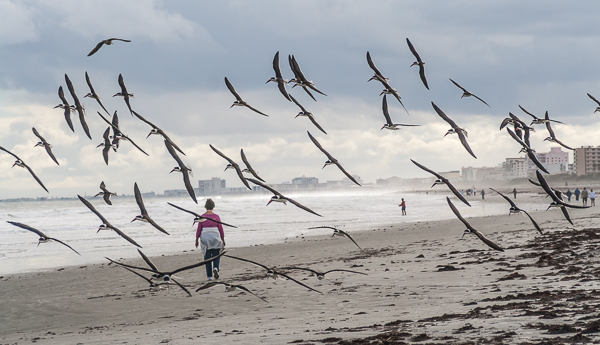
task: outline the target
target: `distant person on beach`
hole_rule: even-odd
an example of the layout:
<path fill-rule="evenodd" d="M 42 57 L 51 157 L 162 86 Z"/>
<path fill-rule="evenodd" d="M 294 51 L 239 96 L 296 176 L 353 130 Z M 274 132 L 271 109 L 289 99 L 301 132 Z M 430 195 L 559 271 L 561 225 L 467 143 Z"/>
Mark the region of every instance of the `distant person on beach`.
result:
<path fill-rule="evenodd" d="M 577 187 L 574 192 L 575 197 L 575 201 L 579 201 L 579 197 L 581 193 L 581 192 Z"/>
<path fill-rule="evenodd" d="M 569 188 L 566 193 L 567 199 L 568 197 L 568 202 L 572 201 L 571 200 L 572 193 Z"/>
<path fill-rule="evenodd" d="M 516 188 L 513 188 L 513 192 L 514 198 L 515 200 L 517 196 L 517 192 Z"/>
<path fill-rule="evenodd" d="M 225 247 L 224 231 L 222 225 L 210 220 L 206 220 L 198 223 L 195 245 L 196 249 L 201 244 L 201 249 L 204 255 L 204 260 L 207 260 L 215 256 L 219 255 L 221 250 Z M 219 279 L 219 268 L 220 258 L 218 258 L 213 261 L 205 265 L 208 280 Z M 211 199 L 207 199 L 205 204 L 206 212 L 201 216 L 221 221 L 219 216 L 213 212 L 215 204 Z"/>
<path fill-rule="evenodd" d="M 583 192 L 582 190 L 581 195 L 583 206 L 587 206 L 587 201 L 589 193 L 588 192 L 584 186 Z"/>
<path fill-rule="evenodd" d="M 590 191 L 590 196 L 591 206 L 595 206 L 595 202 L 596 194 L 592 188 Z"/>
<path fill-rule="evenodd" d="M 485 191 L 486 190 L 482 189 L 480 195 L 481 193 L 482 200 L 484 200 L 485 196 Z"/>
<path fill-rule="evenodd" d="M 405 216 L 406 214 L 406 204 L 404 198 L 402 198 L 402 201 L 400 205 L 398 206 L 400 206 L 402 211 L 402 215 Z"/>
<path fill-rule="evenodd" d="M 472 190 L 473 190 L 473 196 L 476 196 L 476 189 L 474 186 Z"/>
<path fill-rule="evenodd" d="M 461 195 L 465 196 L 463 195 L 465 195 L 465 191 L 463 190 L 461 190 Z"/>

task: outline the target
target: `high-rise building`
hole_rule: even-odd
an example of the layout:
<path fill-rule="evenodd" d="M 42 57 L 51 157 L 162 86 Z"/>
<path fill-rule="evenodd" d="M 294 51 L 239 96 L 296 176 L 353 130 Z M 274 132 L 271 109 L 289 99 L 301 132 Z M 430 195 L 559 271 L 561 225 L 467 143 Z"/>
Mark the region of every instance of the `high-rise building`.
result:
<path fill-rule="evenodd" d="M 218 177 L 214 177 L 209 180 L 198 180 L 199 188 L 199 195 L 205 195 L 216 194 L 220 193 L 226 189 L 226 180 L 222 180 Z"/>
<path fill-rule="evenodd" d="M 573 169 L 574 173 L 578 176 L 589 174 L 589 173 L 600 172 L 600 146 L 595 147 L 591 146 L 580 147 L 582 148 L 576 148 L 574 152 L 574 160 Z"/>

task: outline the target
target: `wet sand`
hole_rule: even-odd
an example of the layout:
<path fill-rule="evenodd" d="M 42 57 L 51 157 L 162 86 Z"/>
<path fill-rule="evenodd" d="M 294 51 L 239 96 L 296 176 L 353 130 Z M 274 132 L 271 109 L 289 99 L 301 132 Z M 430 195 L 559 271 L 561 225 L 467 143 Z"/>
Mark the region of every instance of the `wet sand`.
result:
<path fill-rule="evenodd" d="M 290 276 L 322 292 L 312 292 L 286 279 L 265 279 L 265 270 L 253 265 L 228 258 L 221 260 L 221 280 L 243 285 L 270 303 L 243 292 L 225 292 L 222 286 L 194 292 L 207 281 L 203 267 L 179 273 L 179 281 L 189 288 L 193 296 L 189 297 L 177 287 L 151 293 L 145 281 L 116 265 L 104 264 L 61 268 L 57 270 L 4 276 L 0 278 L 0 344 L 214 344 L 405 344 L 419 343 L 552 344 L 600 341 L 600 286 L 598 282 L 600 249 L 600 208 L 570 211 L 575 227 L 567 223 L 559 210 L 531 213 L 546 233 L 542 237 L 526 217 L 517 215 L 468 218 L 471 224 L 507 251 L 492 251 L 474 235 L 461 236 L 464 228 L 458 219 L 371 227 L 351 235 L 365 251 L 361 252 L 347 238 L 315 237 L 297 238 L 282 244 L 228 249 L 228 253 L 275 267 L 301 266 L 323 271 L 340 268 L 361 271 L 369 276 L 334 271 L 321 281 L 307 272 L 289 271 Z M 201 254 L 197 251 L 151 258 L 159 268 L 167 270 L 198 262 Z M 546 206 L 550 201 L 536 194 L 525 197 Z M 486 202 L 503 202 L 489 192 Z M 135 265 L 145 265 L 141 259 L 121 261 Z M 464 206 L 455 202 L 460 211 Z"/>

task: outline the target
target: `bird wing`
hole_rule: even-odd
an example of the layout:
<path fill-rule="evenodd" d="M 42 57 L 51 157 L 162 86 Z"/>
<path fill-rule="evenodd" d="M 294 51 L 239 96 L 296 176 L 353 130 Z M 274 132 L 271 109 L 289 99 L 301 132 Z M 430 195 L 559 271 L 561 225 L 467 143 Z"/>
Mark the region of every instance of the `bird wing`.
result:
<path fill-rule="evenodd" d="M 521 106 L 519 105 L 518 105 L 521 110 L 532 117 L 535 120 L 539 119 L 537 118 L 539 117 L 537 117 L 531 113 L 529 112 Z"/>
<path fill-rule="evenodd" d="M 278 272 L 275 273 L 281 276 L 285 277 L 290 280 L 302 286 L 318 293 L 323 293 L 319 291 L 304 284 L 296 280 L 285 274 Z"/>
<path fill-rule="evenodd" d="M 488 188 L 491 190 L 495 192 L 505 199 L 511 206 L 512 207 L 516 209 L 519 209 L 513 201 L 509 198 L 503 194 L 496 190 L 492 188 Z M 524 210 L 523 212 L 525 212 Z"/>
<path fill-rule="evenodd" d="M 148 215 L 146 215 L 145 218 L 148 222 L 149 223 L 158 230 L 168 235 L 170 235 L 169 233 L 160 226 Z"/>
<path fill-rule="evenodd" d="M 290 198 L 286 197 L 285 198 L 286 200 L 298 207 L 308 212 L 316 215 L 320 217 L 322 217 L 321 215 L 313 211 L 307 207 Z"/>
<path fill-rule="evenodd" d="M 419 66 L 419 74 L 422 81 L 426 88 L 429 90 L 428 84 L 426 79 L 425 70 L 424 66 L 421 63 Z"/>
<path fill-rule="evenodd" d="M 9 223 L 13 225 L 33 232 L 37 234 L 39 237 L 44 238 L 48 238 L 43 232 L 25 224 L 17 222 L 10 221 L 6 221 Z"/>
<path fill-rule="evenodd" d="M 384 94 L 384 96 L 382 100 L 382 106 L 383 114 L 385 118 L 388 125 L 393 125 L 389 112 L 388 107 L 386 96 L 388 95 Z"/>
<path fill-rule="evenodd" d="M 574 150 L 574 149 L 566 145 L 557 139 L 555 137 L 554 139 L 556 142 L 557 143 L 562 146 L 570 150 Z"/>
<path fill-rule="evenodd" d="M 33 177 L 48 194 L 49 192 L 42 182 L 36 175 L 33 171 L 28 165 L 23 162 L 23 164 L 25 167 Z"/>
<path fill-rule="evenodd" d="M 71 95 L 74 100 L 76 106 L 79 106 L 80 104 L 80 103 L 75 92 L 75 91 L 74 87 L 67 74 L 65 74 L 65 80 L 68 88 Z"/>
<path fill-rule="evenodd" d="M 50 145 L 44 145 L 45 148 L 48 154 L 54 162 L 58 165 L 60 165 L 53 153 L 52 153 Z"/>
<path fill-rule="evenodd" d="M 314 229 L 325 228 L 339 231 L 342 231 L 334 227 L 328 226 L 319 226 L 315 227 L 311 227 L 307 229 Z"/>
<path fill-rule="evenodd" d="M 78 196 L 78 197 L 82 203 L 88 207 L 104 224 L 109 225 L 111 224 L 95 209 L 95 208 L 91 203 L 79 195 Z"/>
<path fill-rule="evenodd" d="M 49 237 L 50 240 L 57 242 L 69 248 L 73 251 L 79 255 L 82 255 L 74 249 L 72 247 L 65 243 L 55 238 L 53 238 Z"/>
<path fill-rule="evenodd" d="M 63 92 L 62 86 L 59 86 L 58 93 L 59 97 L 63 103 L 64 107 L 64 116 L 70 129 L 74 132 L 74 129 L 70 115 L 71 115 L 71 111 L 70 106 L 64 95 L 64 90 Z"/>
<path fill-rule="evenodd" d="M 308 80 L 304 75 L 300 67 L 295 58 L 296 57 L 292 55 L 292 63 L 293 63 L 298 74 L 303 83 L 310 88 L 316 92 L 325 96 L 327 96 L 327 95 L 316 88 L 313 83 L 308 81 Z"/>
<path fill-rule="evenodd" d="M 125 266 L 123 266 L 123 268 L 137 275 L 148 282 L 151 286 L 155 285 L 150 279 L 135 271 Z"/>
<path fill-rule="evenodd" d="M 142 196 L 137 184 L 137 182 L 135 182 L 134 185 L 134 193 L 136 201 L 142 215 L 146 215 L 148 214 L 143 202 Z"/>
<path fill-rule="evenodd" d="M 183 169 L 182 172 L 184 184 L 189 195 L 196 204 L 197 204 L 197 200 L 195 194 L 194 189 L 191 183 L 190 178 L 188 173 L 188 169 Z"/>
<path fill-rule="evenodd" d="M 181 169 L 185 169 L 185 170 L 189 169 L 187 167 L 180 158 L 175 151 L 173 146 L 170 141 L 169 141 L 165 139 L 164 142 L 166 147 L 168 151 L 171 155 L 176 161 L 180 167 Z"/>
<path fill-rule="evenodd" d="M 564 216 L 568 221 L 571 225 L 574 225 L 572 221 L 566 208 L 567 207 L 560 207 L 561 210 Z"/>
<path fill-rule="evenodd" d="M 132 239 L 117 228 L 109 224 L 107 224 L 110 228 L 126 240 L 132 244 L 140 248 L 142 248 L 142 246 L 141 246 Z"/>
<path fill-rule="evenodd" d="M 410 50 L 418 62 L 422 62 L 422 61 L 419 55 L 412 44 L 408 38 L 406 38 L 407 43 Z"/>
<path fill-rule="evenodd" d="M 111 38 L 107 40 L 112 41 L 116 40 L 126 42 L 131 42 L 131 40 L 122 39 L 118 38 Z"/>
<path fill-rule="evenodd" d="M 470 207 L 472 207 L 471 206 L 466 199 L 448 180 L 444 178 L 445 183 L 451 191 L 457 198 Z"/>
<path fill-rule="evenodd" d="M 464 224 L 469 230 L 473 231 L 474 229 L 461 215 L 457 209 L 453 204 L 447 196 L 447 201 L 450 207 L 459 220 L 461 220 Z"/>
<path fill-rule="evenodd" d="M 187 210 L 183 208 L 173 204 L 169 202 L 167 202 L 167 204 L 178 209 L 191 214 L 197 217 L 206 218 L 192 211 Z"/>
<path fill-rule="evenodd" d="M 233 166 L 237 173 L 240 179 L 248 189 L 252 189 L 249 185 L 244 176 L 238 164 L 236 163 L 210 144 L 209 145 L 213 151 L 225 159 Z"/>
<path fill-rule="evenodd" d="M 128 92 L 126 87 L 124 83 L 124 78 L 123 80 L 122 74 L 119 74 L 118 79 L 118 83 L 121 89 L 121 93 L 123 94 L 123 97 L 127 97 L 125 96 L 128 95 Z"/>
<path fill-rule="evenodd" d="M 243 100 L 236 91 L 232 85 L 228 80 L 226 76 L 224 79 L 227 87 L 229 90 L 235 97 L 239 102 L 243 102 Z"/>
<path fill-rule="evenodd" d="M 139 249 L 138 248 L 138 252 L 146 263 L 147 263 L 154 272 L 159 272 L 158 269 L 144 253 Z"/>
<path fill-rule="evenodd" d="M 108 127 L 105 132 L 104 131 L 103 137 L 105 140 L 103 151 L 103 157 L 105 161 L 105 162 L 108 166 L 108 154 L 111 146 L 110 143 L 109 136 L 111 127 Z"/>
<path fill-rule="evenodd" d="M 85 120 L 85 114 L 83 109 L 80 104 L 79 106 L 76 106 L 76 108 L 78 112 L 80 121 L 85 133 L 88 137 L 88 138 L 92 139 L 89 129 L 89 128 Z"/>
<path fill-rule="evenodd" d="M 186 288 L 176 280 L 173 278 L 171 278 L 171 282 L 172 281 L 188 294 L 189 297 L 193 296 L 192 295 L 188 289 Z"/>
<path fill-rule="evenodd" d="M 349 270 L 343 269 L 331 269 L 333 270 L 329 270 L 323 273 L 324 275 L 331 272 L 338 272 L 336 271 L 345 272 L 354 273 L 364 275 L 368 275 L 368 274 L 361 272 Z"/>
<path fill-rule="evenodd" d="M 465 149 L 475 158 L 477 158 L 471 149 L 462 130 L 458 130 L 460 131 L 457 131 L 457 135 L 458 135 L 461 142 Z"/>
<path fill-rule="evenodd" d="M 319 90 L 311 83 L 307 85 L 307 86 L 316 92 L 322 95 L 327 96 L 327 95 Z"/>
<path fill-rule="evenodd" d="M 325 134 L 327 134 L 327 132 L 318 124 L 316 120 L 312 114 L 311 114 L 307 116 L 313 124 L 320 130 Z"/>
<path fill-rule="evenodd" d="M 346 232 L 342 230 L 337 230 L 340 231 L 342 233 L 347 237 L 362 251 L 363 251 L 362 249 L 352 237 Z"/>
<path fill-rule="evenodd" d="M 133 111 L 132 113 L 139 119 L 149 125 L 153 128 L 155 129 L 159 129 L 158 127 L 151 122 L 149 121 L 139 114 L 137 112 Z"/>
<path fill-rule="evenodd" d="M 86 82 L 90 90 L 90 93 L 95 96 L 97 96 L 93 87 L 90 79 L 86 70 L 85 75 Z"/>
<path fill-rule="evenodd" d="M 470 95 L 470 92 L 468 91 L 456 82 L 450 78 L 448 79 L 456 86 L 461 89 L 464 93 L 469 93 Z"/>
<path fill-rule="evenodd" d="M 247 178 L 247 180 L 253 183 L 262 187 L 263 188 L 268 190 L 274 194 L 279 196 L 283 197 L 283 195 L 271 187 L 266 184 L 256 180 L 249 178 Z"/>
<path fill-rule="evenodd" d="M 360 186 L 361 186 L 355 179 L 355 178 L 348 173 L 337 160 L 334 162 L 337 166 L 351 181 Z"/>
<path fill-rule="evenodd" d="M 243 151 L 243 149 L 241 149 L 241 156 L 242 160 L 246 166 L 247 168 L 251 173 L 251 174 L 259 180 L 263 182 L 266 182 L 261 178 L 260 178 L 256 172 L 251 166 L 245 155 Z"/>
<path fill-rule="evenodd" d="M 177 269 L 171 272 L 168 272 L 171 276 L 176 274 L 176 273 L 180 272 L 194 268 L 205 265 L 219 258 L 224 255 L 227 251 L 222 251 L 219 255 L 215 256 L 203 261 Z"/>
<path fill-rule="evenodd" d="M 593 96 L 589 93 L 587 93 L 588 97 L 592 99 L 594 101 L 600 106 L 600 101 L 599 101 Z"/>
<path fill-rule="evenodd" d="M 482 241 L 487 245 L 492 248 L 499 251 L 504 252 L 504 249 L 503 249 L 493 242 L 487 238 L 481 233 L 477 230 L 473 229 L 471 229 L 471 233 L 472 232 Z"/>
<path fill-rule="evenodd" d="M 90 56 L 97 52 L 103 45 L 104 43 L 104 41 L 99 42 L 90 52 L 89 52 L 87 56 L 89 57 Z"/>
<path fill-rule="evenodd" d="M 290 98 L 297 106 L 301 108 L 302 112 L 307 113 L 309 112 L 290 94 Z"/>
<path fill-rule="evenodd" d="M 547 121 L 545 124 L 547 129 L 549 133 L 552 138 L 555 138 L 555 134 L 551 127 L 551 125 L 549 121 Z M 549 116 L 547 110 L 545 114 L 545 119 L 547 120 L 549 120 Z"/>
<path fill-rule="evenodd" d="M 39 133 L 35 128 L 36 127 L 32 127 L 32 130 L 35 135 L 44 143 L 46 143 L 46 141 Z"/>
<path fill-rule="evenodd" d="M 430 169 L 429 169 L 422 165 L 411 159 L 410 159 L 414 164 L 423 170 L 428 172 L 435 176 L 439 179 L 440 179 L 444 180 L 445 178 L 441 175 Z"/>
<path fill-rule="evenodd" d="M 264 298 L 260 296 L 259 296 L 252 292 L 247 288 L 241 285 L 232 285 L 235 286 L 237 288 L 242 290 L 246 292 L 251 294 L 267 303 L 269 302 Z"/>
<path fill-rule="evenodd" d="M 19 157 L 14 154 L 6 149 L 0 146 L 0 150 L 4 151 L 11 155 L 16 159 L 20 161 L 22 161 Z"/>
<path fill-rule="evenodd" d="M 223 158 L 227 160 L 229 163 L 233 165 L 236 164 L 233 160 L 229 158 L 220 151 L 214 147 L 210 144 L 209 145 L 213 151 L 219 155 Z"/>
<path fill-rule="evenodd" d="M 452 120 L 438 107 L 432 102 L 431 103 L 432 105 L 437 114 L 449 124 L 454 128 L 457 129 L 457 132 L 460 132 L 460 129 L 453 120 Z"/>
<path fill-rule="evenodd" d="M 286 270 L 301 270 L 311 272 L 315 274 L 316 275 L 318 275 L 320 272 L 317 271 L 309 268 L 299 267 L 282 267 L 279 269 Z"/>
<path fill-rule="evenodd" d="M 550 174 L 549 173 L 545 167 L 544 167 L 535 154 L 531 149 L 527 149 L 527 154 L 529 158 L 539 169 L 548 174 Z"/>
<path fill-rule="evenodd" d="M 221 282 L 213 281 L 211 281 L 201 286 L 197 289 L 196 288 L 196 292 L 198 292 L 202 290 L 210 288 L 217 285 L 228 285 L 228 284 Z"/>
<path fill-rule="evenodd" d="M 377 68 L 374 64 L 371 58 L 369 51 L 368 50 L 366 56 L 369 67 L 373 70 L 376 75 L 383 79 L 385 79 L 385 78 L 382 74 Z"/>
<path fill-rule="evenodd" d="M 229 255 L 225 255 L 223 256 L 228 257 L 234 259 L 251 263 L 261 267 L 267 270 L 267 271 L 271 269 L 265 265 L 258 263 L 257 262 L 246 259 L 241 258 Z"/>
<path fill-rule="evenodd" d="M 330 160 L 333 162 L 337 162 L 337 160 L 326 151 L 315 138 L 311 135 L 309 131 L 307 131 L 308 134 L 312 142 L 316 145 L 318 149 L 324 153 L 328 158 Z"/>
<path fill-rule="evenodd" d="M 133 140 L 126 136 L 127 135 L 122 134 L 123 137 L 133 145 L 139 150 L 146 155 L 149 156 L 146 152 L 137 145 Z"/>
<path fill-rule="evenodd" d="M 130 268 L 137 269 L 154 273 L 160 273 L 148 268 L 143 267 L 139 267 L 126 264 L 115 261 L 107 257 L 105 257 L 105 258 L 113 263 L 121 266 Z"/>
<path fill-rule="evenodd" d="M 529 149 L 529 146 L 524 142 L 512 131 L 507 127 L 507 131 L 514 140 L 518 142 L 521 146 L 527 149 Z"/>
<path fill-rule="evenodd" d="M 542 229 L 540 227 L 530 215 L 530 214 L 523 210 L 520 211 L 524 213 L 525 213 L 532 223 L 538 232 L 542 235 L 543 235 Z"/>
<path fill-rule="evenodd" d="M 487 102 L 486 102 L 482 99 L 476 95 L 475 94 L 471 94 L 472 96 L 480 101 L 486 105 L 491 108 Z"/>
<path fill-rule="evenodd" d="M 273 62 L 273 68 L 277 79 L 282 79 L 282 74 L 280 69 L 279 56 L 279 51 L 277 51 L 274 57 Z"/>
<path fill-rule="evenodd" d="M 558 190 L 551 187 L 550 187 L 553 192 L 554 192 L 558 199 L 562 200 L 562 192 Z M 540 186 L 541 188 L 541 184 L 530 179 L 528 179 L 529 182 L 537 186 Z"/>
<path fill-rule="evenodd" d="M 560 201 L 553 191 L 552 190 L 543 176 L 537 169 L 536 171 L 536 175 L 541 187 L 542 187 L 547 194 L 554 200 L 552 201 L 558 202 Z"/>
<path fill-rule="evenodd" d="M 267 117 L 270 116 L 258 110 L 247 104 L 245 104 L 245 106 L 253 111 Z"/>
<path fill-rule="evenodd" d="M 103 196 L 104 201 L 109 205 L 112 205 L 112 203 L 110 199 L 110 196 L 112 196 L 108 193 L 104 193 Z"/>
<path fill-rule="evenodd" d="M 101 183 L 99 187 L 100 189 L 106 193 L 110 193 L 109 192 L 106 188 L 104 181 L 101 181 Z"/>

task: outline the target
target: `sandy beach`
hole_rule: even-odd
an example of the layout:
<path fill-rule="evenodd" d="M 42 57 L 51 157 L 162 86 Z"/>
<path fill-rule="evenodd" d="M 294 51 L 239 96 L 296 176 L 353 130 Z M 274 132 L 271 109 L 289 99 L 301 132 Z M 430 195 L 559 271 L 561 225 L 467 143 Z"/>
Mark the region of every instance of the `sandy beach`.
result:
<path fill-rule="evenodd" d="M 281 244 L 227 249 L 229 254 L 277 267 L 294 266 L 309 267 L 317 270 L 346 269 L 365 272 L 368 276 L 334 271 L 321 281 L 307 272 L 289 271 L 289 275 L 323 293 L 312 292 L 286 279 L 265 279 L 265 270 L 251 264 L 227 258 L 221 260 L 221 280 L 243 285 L 267 301 L 243 292 L 225 292 L 222 285 L 195 293 L 206 281 L 204 267 L 179 273 L 180 281 L 192 291 L 192 298 L 175 286 L 158 292 L 150 292 L 145 281 L 115 264 L 91 265 L 0 277 L 0 344 L 289 344 L 508 344 L 556 344 L 580 342 L 600 343 L 599 263 L 600 221 L 597 208 L 570 211 L 575 227 L 567 223 L 559 210 L 531 213 L 546 233 L 542 237 L 526 217 L 518 215 L 506 215 L 468 218 L 473 226 L 504 248 L 505 252 L 492 251 L 473 234 L 461 237 L 465 226 L 457 219 L 371 227 L 351 233 L 364 252 L 347 239 L 329 236 L 296 238 Z M 198 250 L 191 251 L 193 243 L 191 238 L 189 251 L 176 255 L 153 257 L 153 262 L 161 269 L 171 269 L 198 262 L 202 257 Z M 527 197 L 544 207 L 550 201 L 536 194 Z M 485 202 L 503 202 L 499 197 L 488 193 Z M 121 262 L 143 266 L 141 259 L 128 259 Z"/>

